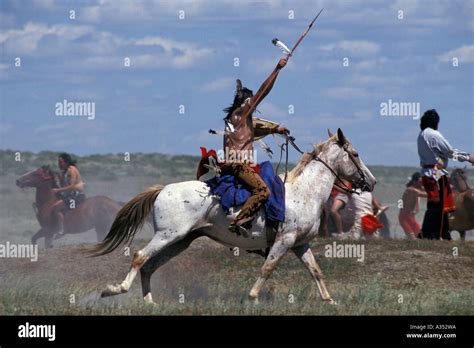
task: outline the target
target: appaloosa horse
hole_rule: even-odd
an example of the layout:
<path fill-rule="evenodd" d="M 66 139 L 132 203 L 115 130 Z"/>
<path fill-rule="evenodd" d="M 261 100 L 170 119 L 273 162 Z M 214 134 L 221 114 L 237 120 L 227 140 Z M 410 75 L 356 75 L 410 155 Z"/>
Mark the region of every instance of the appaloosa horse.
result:
<path fill-rule="evenodd" d="M 474 190 L 469 187 L 465 173 L 462 168 L 457 168 L 453 170 L 451 177 L 451 183 L 453 187 L 456 211 L 450 214 L 449 219 L 449 230 L 452 231 L 454 230 L 459 232 L 461 240 L 465 240 L 466 231 L 474 229 Z"/>
<path fill-rule="evenodd" d="M 136 233 L 143 225 L 148 215 L 153 209 L 155 236 L 145 247 L 134 254 L 130 270 L 123 282 L 115 285 L 108 285 L 102 293 L 102 297 L 126 293 L 140 270 L 143 294 L 145 302 L 153 302 L 151 291 L 150 278 L 157 268 L 187 248 L 193 240 L 202 236 L 206 236 L 226 246 L 237 247 L 247 250 L 258 250 L 270 247 L 270 251 L 261 269 L 261 273 L 249 294 L 250 298 L 256 301 L 263 284 L 270 276 L 280 260 L 290 250 L 303 262 L 316 282 L 321 298 L 329 303 L 335 303 L 328 291 L 323 280 L 322 272 L 314 257 L 309 245 L 310 241 L 317 236 L 321 213 L 336 179 L 336 175 L 351 182 L 355 188 L 372 191 L 375 185 L 376 180 L 339 129 L 337 134 L 315 147 L 313 151 L 304 154 L 295 168 L 289 173 L 285 188 L 286 211 L 285 220 L 275 234 L 266 226 L 263 209 L 257 215 L 250 230 L 250 237 L 244 237 L 228 230 L 229 223 L 237 212 L 228 216 L 220 206 L 220 198 L 211 194 L 207 184 L 199 181 L 190 181 L 172 184 L 165 186 L 157 185 L 149 188 L 135 197 L 122 208 L 104 241 L 93 248 L 96 255 L 103 255 L 111 252 L 125 242 L 131 241 Z"/>
<path fill-rule="evenodd" d="M 55 177 L 55 173 L 47 166 L 43 166 L 39 168 L 23 175 L 16 181 L 16 185 L 21 188 L 28 187 L 32 187 L 36 188 L 36 195 L 35 208 L 38 221 L 41 227 L 39 231 L 32 236 L 32 243 L 36 245 L 38 238 L 45 237 L 45 248 L 51 248 L 54 235 L 58 232 L 57 222 L 52 213 L 52 206 L 59 198 L 53 193 L 52 189 L 57 187 Z M 103 196 L 94 196 L 96 197 L 87 198 L 83 203 L 72 209 L 67 210 L 64 215 L 64 234 L 72 234 L 81 233 L 94 228 L 97 234 L 98 241 L 102 241 L 107 233 L 122 205 L 107 197 Z"/>

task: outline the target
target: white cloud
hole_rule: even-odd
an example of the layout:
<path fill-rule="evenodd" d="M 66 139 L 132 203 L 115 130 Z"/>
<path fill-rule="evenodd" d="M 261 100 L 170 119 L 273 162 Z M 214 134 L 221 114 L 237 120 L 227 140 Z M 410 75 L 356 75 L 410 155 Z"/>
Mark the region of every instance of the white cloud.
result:
<path fill-rule="evenodd" d="M 385 57 L 378 57 L 380 58 L 362 60 L 360 61 L 353 62 L 354 66 L 358 69 L 365 70 L 373 70 L 375 66 L 376 67 L 379 66 L 379 67 L 384 64 L 390 62 L 390 60 Z"/>
<path fill-rule="evenodd" d="M 322 46 L 319 48 L 323 51 L 341 51 L 346 52 L 354 56 L 368 56 L 373 55 L 379 52 L 380 46 L 376 43 L 365 40 L 344 40 L 339 42 Z"/>
<path fill-rule="evenodd" d="M 55 0 L 30 0 L 30 3 L 32 3 L 41 8 L 43 8 L 47 10 L 49 10 L 53 8 L 55 4 Z"/>
<path fill-rule="evenodd" d="M 373 42 L 362 40 L 348 41 L 346 40 L 339 43 L 339 47 L 343 50 L 347 51 L 355 55 L 371 55 L 375 54 L 379 51 L 380 47 L 379 45 Z"/>
<path fill-rule="evenodd" d="M 5 52 L 13 54 L 32 54 L 39 48 L 39 44 L 42 39 L 47 36 L 51 36 L 63 42 L 69 42 L 90 33 L 94 31 L 93 27 L 80 25 L 65 25 L 61 24 L 49 26 L 45 24 L 29 22 L 21 29 L 13 29 L 0 32 L 0 44 L 3 44 Z"/>
<path fill-rule="evenodd" d="M 34 133 L 39 133 L 48 132 L 66 129 L 67 128 L 71 126 L 70 123 L 66 122 L 58 122 L 56 123 L 42 124 L 34 130 Z"/>
<path fill-rule="evenodd" d="M 145 37 L 140 39 L 128 40 L 117 39 L 117 44 L 128 48 L 129 53 L 126 56 L 130 58 L 131 67 L 138 68 L 164 68 L 168 67 L 173 68 L 187 68 L 193 66 L 197 63 L 211 56 L 214 49 L 199 46 L 197 43 L 192 43 L 172 40 L 161 37 Z M 112 69 L 123 68 L 124 56 L 117 55 L 113 56 L 100 54 L 93 57 L 87 58 L 83 64 L 87 67 Z M 133 53 L 133 46 L 146 46 L 157 52 L 143 53 Z M 104 50 L 103 54 L 107 54 L 106 50 Z"/>
<path fill-rule="evenodd" d="M 146 69 L 151 69 L 172 68 L 181 69 L 190 67 L 201 61 L 212 53 L 211 49 L 203 51 L 187 51 L 177 55 L 176 52 L 145 54 L 128 54 L 127 58 L 130 58 L 130 64 L 131 68 Z M 94 56 L 83 61 L 82 66 L 93 69 L 103 69 L 107 70 L 124 69 L 124 57 L 112 56 Z"/>
<path fill-rule="evenodd" d="M 154 21 L 158 19 L 163 20 L 178 20 L 179 11 L 185 10 L 185 18 L 192 18 L 203 14 L 210 10 L 220 8 L 239 7 L 232 1 L 222 1 L 217 3 L 212 0 L 189 1 L 189 0 L 140 1 L 118 0 L 99 0 L 98 2 L 84 8 L 84 20 L 92 22 L 103 21 L 121 22 Z"/>
<path fill-rule="evenodd" d="M 329 98 L 338 99 L 344 100 L 350 98 L 362 98 L 367 97 L 370 95 L 368 91 L 367 90 L 363 88 L 349 87 L 335 87 L 327 89 L 324 93 L 324 95 Z"/>
<path fill-rule="evenodd" d="M 197 43 L 178 41 L 156 36 L 137 39 L 123 38 L 107 31 L 99 31 L 88 25 L 76 25 L 60 24 L 48 26 L 48 24 L 28 22 L 23 28 L 8 30 L 0 32 L 0 42 L 3 46 L 6 55 L 28 54 L 57 56 L 58 52 L 87 52 L 89 57 L 80 63 L 83 67 L 98 68 L 123 68 L 123 58 L 128 55 L 132 60 L 132 65 L 141 68 L 187 68 L 212 55 L 213 49 L 201 46 Z M 148 47 L 148 53 L 136 53 L 140 47 Z M 41 45 L 41 40 L 47 37 L 49 39 L 47 45 Z M 88 38 L 79 42 L 75 40 L 86 36 Z M 121 54 L 122 50 L 128 54 Z"/>
<path fill-rule="evenodd" d="M 261 103 L 257 109 L 260 111 L 260 114 L 256 113 L 256 117 L 260 117 L 260 116 L 265 119 L 272 120 L 280 120 L 289 116 L 287 112 L 285 112 L 285 109 L 278 106 L 270 102 L 265 101 Z"/>
<path fill-rule="evenodd" d="M 230 89 L 234 84 L 235 86 L 235 79 L 230 77 L 222 77 L 206 83 L 202 86 L 202 90 L 206 92 L 213 92 L 226 89 L 224 90 Z"/>
<path fill-rule="evenodd" d="M 460 64 L 461 63 L 470 63 L 474 62 L 474 45 L 466 45 L 464 46 L 463 46 L 445 53 L 438 56 L 438 59 L 442 62 L 446 62 L 451 61 L 454 57 L 458 58 Z"/>
<path fill-rule="evenodd" d="M 81 19 L 83 19 L 88 22 L 97 23 L 101 20 L 102 15 L 101 8 L 98 6 L 90 6 L 83 8 L 80 15 L 81 15 Z"/>

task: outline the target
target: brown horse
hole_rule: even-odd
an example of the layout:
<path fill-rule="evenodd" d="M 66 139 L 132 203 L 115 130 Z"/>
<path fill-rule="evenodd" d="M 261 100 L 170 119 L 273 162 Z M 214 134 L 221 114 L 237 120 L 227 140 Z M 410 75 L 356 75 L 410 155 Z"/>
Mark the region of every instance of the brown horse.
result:
<path fill-rule="evenodd" d="M 58 232 L 57 222 L 52 213 L 52 206 L 59 198 L 53 193 L 52 189 L 58 187 L 56 180 L 56 174 L 47 166 L 43 166 L 35 170 L 27 173 L 16 180 L 16 185 L 21 188 L 28 187 L 32 187 L 36 188 L 36 201 L 34 205 L 38 221 L 41 227 L 39 231 L 32 236 L 32 243 L 36 245 L 38 238 L 45 237 L 45 248 L 51 248 L 54 235 Z M 64 234 L 73 234 L 85 232 L 91 229 L 95 229 L 98 241 L 102 241 L 108 232 L 114 220 L 117 213 L 121 208 L 120 204 L 109 198 L 104 196 L 94 196 L 96 197 L 87 198 L 84 202 L 73 209 L 69 209 L 64 214 Z"/>
<path fill-rule="evenodd" d="M 469 187 L 464 170 L 460 168 L 457 168 L 453 170 L 451 177 L 451 184 L 453 187 L 456 209 L 454 213 L 450 214 L 449 221 L 449 228 L 452 232 L 454 230 L 459 232 L 461 240 L 465 240 L 465 232 L 474 228 L 474 190 Z"/>

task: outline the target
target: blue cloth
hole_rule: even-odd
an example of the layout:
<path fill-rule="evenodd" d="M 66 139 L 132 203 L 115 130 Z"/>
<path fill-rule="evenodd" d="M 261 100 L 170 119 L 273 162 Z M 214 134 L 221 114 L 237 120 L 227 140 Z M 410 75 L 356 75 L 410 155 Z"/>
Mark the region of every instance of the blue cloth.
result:
<path fill-rule="evenodd" d="M 269 197 L 264 204 L 266 219 L 272 221 L 283 222 L 285 215 L 285 189 L 282 180 L 275 174 L 272 165 L 268 160 L 259 165 L 259 174 L 269 189 L 271 193 Z M 207 181 L 206 182 L 210 187 L 212 194 L 217 195 L 221 197 L 221 205 L 227 214 L 231 207 L 238 207 L 244 204 L 251 195 L 249 191 L 241 185 L 235 177 L 231 175 L 224 175 Z"/>

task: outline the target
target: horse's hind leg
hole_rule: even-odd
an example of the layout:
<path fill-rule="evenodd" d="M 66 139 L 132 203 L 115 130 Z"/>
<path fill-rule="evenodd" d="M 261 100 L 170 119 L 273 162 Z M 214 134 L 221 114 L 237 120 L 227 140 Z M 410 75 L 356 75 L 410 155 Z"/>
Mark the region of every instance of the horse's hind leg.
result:
<path fill-rule="evenodd" d="M 295 254 L 307 268 L 312 276 L 316 283 L 322 300 L 327 302 L 331 304 L 337 304 L 332 298 L 329 293 L 323 280 L 323 275 L 321 270 L 318 264 L 315 259 L 313 254 L 308 244 L 304 244 L 304 245 L 293 248 L 292 250 Z"/>
<path fill-rule="evenodd" d="M 145 247 L 134 254 L 130 270 L 122 283 L 114 285 L 108 285 L 101 295 L 103 297 L 115 295 L 122 293 L 128 292 L 129 289 L 138 272 L 145 263 L 156 255 L 165 248 L 183 239 L 187 232 L 180 234 L 174 234 L 168 237 L 164 233 L 157 232 L 152 240 Z"/>
<path fill-rule="evenodd" d="M 160 252 L 148 260 L 143 266 L 140 270 L 142 289 L 143 297 L 145 301 L 149 303 L 153 303 L 151 291 L 151 282 L 150 282 L 152 274 L 160 267 L 179 254 L 188 248 L 191 243 L 197 238 L 201 235 L 197 233 L 192 233 L 183 239 L 166 247 Z"/>
<path fill-rule="evenodd" d="M 46 233 L 45 236 L 45 248 L 48 249 L 52 248 L 53 247 L 53 243 L 54 233 Z"/>
<path fill-rule="evenodd" d="M 98 242 L 102 242 L 105 238 L 107 234 L 110 227 L 109 228 L 105 228 L 105 227 L 98 225 L 100 226 L 95 226 L 95 228 L 97 239 Z"/>

